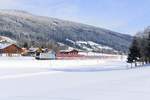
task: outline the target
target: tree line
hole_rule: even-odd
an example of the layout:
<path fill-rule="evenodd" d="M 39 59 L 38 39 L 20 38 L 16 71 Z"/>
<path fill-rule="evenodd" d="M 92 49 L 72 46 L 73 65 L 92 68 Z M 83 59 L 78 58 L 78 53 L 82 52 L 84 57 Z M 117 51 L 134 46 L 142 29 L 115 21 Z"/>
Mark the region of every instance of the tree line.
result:
<path fill-rule="evenodd" d="M 144 36 L 135 36 L 131 45 L 129 49 L 129 52 L 127 60 L 128 63 L 131 63 L 131 67 L 134 65 L 132 65 L 134 62 L 135 66 L 136 67 L 137 67 L 137 63 L 140 63 L 142 65 L 146 64 L 150 64 L 150 32 L 149 32 Z"/>

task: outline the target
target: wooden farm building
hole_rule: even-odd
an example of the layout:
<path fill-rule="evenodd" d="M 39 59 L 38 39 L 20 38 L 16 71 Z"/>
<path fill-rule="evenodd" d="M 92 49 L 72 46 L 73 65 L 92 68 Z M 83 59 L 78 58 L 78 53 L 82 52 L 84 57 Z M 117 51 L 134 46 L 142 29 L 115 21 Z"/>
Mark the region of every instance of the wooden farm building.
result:
<path fill-rule="evenodd" d="M 69 59 L 76 57 L 74 58 L 82 56 L 78 54 L 79 52 L 80 51 L 73 49 L 75 50 L 61 50 L 57 53 L 57 57 L 58 59 L 61 58 L 71 58 Z"/>
<path fill-rule="evenodd" d="M 58 53 L 62 54 L 67 55 L 78 55 L 78 51 L 76 50 L 62 50 Z"/>
<path fill-rule="evenodd" d="M 4 44 L 0 44 L 0 53 L 1 55 L 4 54 L 7 56 L 12 56 L 16 54 L 21 54 L 23 50 L 21 50 L 23 49 L 14 44 L 10 44 L 6 43 Z"/>

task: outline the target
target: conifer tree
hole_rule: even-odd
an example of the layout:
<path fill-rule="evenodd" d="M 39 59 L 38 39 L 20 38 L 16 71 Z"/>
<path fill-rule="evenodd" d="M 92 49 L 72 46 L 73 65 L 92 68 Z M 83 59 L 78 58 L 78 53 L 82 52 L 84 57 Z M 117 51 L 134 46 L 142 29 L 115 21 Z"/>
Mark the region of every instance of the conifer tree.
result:
<path fill-rule="evenodd" d="M 135 65 L 136 66 L 137 66 L 137 62 L 141 57 L 140 49 L 138 41 L 138 38 L 135 37 L 131 46 L 129 50 L 128 59 L 127 58 L 128 62 L 127 60 L 128 63 L 133 63 L 134 61 Z"/>
<path fill-rule="evenodd" d="M 147 48 L 146 52 L 147 50 L 147 56 L 149 64 L 150 62 L 150 32 L 147 40 L 147 45 L 148 43 Z"/>

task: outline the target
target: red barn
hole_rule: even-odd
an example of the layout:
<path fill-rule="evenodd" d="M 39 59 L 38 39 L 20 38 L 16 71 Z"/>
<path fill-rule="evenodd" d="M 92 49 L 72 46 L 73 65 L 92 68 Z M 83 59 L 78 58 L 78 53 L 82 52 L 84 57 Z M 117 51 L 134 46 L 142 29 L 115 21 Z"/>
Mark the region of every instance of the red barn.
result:
<path fill-rule="evenodd" d="M 57 59 L 78 59 L 76 58 L 81 57 L 81 55 L 77 54 L 80 52 L 77 50 L 62 50 L 58 53 L 57 54 Z"/>
<path fill-rule="evenodd" d="M 71 55 L 78 55 L 78 51 L 76 50 L 63 50 L 59 52 L 61 53 L 59 54 Z"/>
<path fill-rule="evenodd" d="M 23 52 L 22 48 L 21 48 L 14 44 L 0 44 L 0 54 L 7 54 L 8 56 L 12 56 L 14 54 L 21 54 Z"/>

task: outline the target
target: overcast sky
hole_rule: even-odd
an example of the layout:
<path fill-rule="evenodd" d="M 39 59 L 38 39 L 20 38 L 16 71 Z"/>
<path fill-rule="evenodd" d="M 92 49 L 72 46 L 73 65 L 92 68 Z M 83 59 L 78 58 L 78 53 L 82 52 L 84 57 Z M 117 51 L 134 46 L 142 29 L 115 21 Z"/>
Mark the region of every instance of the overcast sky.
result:
<path fill-rule="evenodd" d="M 150 0 L 0 0 L 0 9 L 13 9 L 24 10 L 38 15 L 54 17 L 62 19 L 74 21 L 92 25 L 96 26 L 113 30 L 119 32 L 133 35 L 134 34 L 138 31 L 143 30 L 145 27 L 150 25 Z"/>

